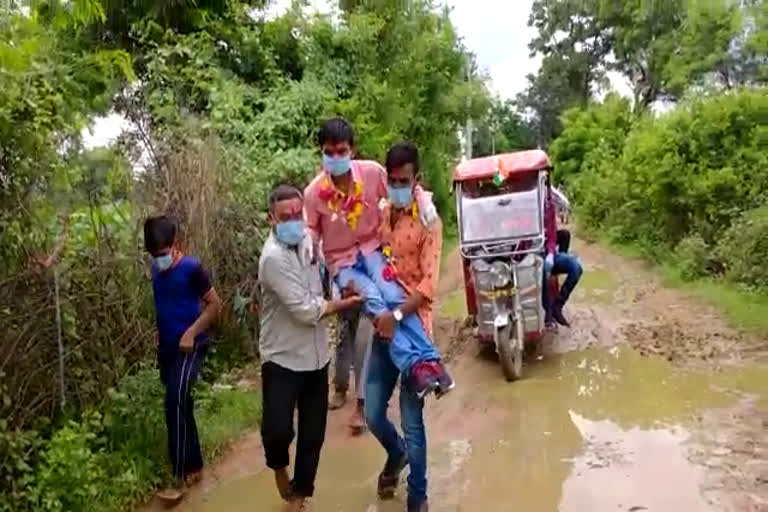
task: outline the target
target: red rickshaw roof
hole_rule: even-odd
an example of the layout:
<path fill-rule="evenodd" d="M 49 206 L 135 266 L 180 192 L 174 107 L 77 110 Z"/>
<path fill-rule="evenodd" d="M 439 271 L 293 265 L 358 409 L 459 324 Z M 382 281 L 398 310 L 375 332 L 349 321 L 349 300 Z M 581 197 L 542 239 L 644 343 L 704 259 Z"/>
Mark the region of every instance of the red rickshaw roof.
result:
<path fill-rule="evenodd" d="M 468 160 L 459 164 L 455 170 L 454 181 L 462 181 L 491 178 L 498 172 L 506 179 L 510 174 L 545 169 L 552 166 L 546 153 L 542 150 L 529 150 L 502 154 Z"/>

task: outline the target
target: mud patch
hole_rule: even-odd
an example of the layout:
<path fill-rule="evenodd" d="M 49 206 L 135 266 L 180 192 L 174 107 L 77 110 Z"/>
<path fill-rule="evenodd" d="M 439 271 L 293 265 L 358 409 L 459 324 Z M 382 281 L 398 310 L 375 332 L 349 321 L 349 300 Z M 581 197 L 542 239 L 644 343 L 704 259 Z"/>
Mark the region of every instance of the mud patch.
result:
<path fill-rule="evenodd" d="M 691 460 L 708 469 L 706 479 L 702 487 L 705 496 L 721 510 L 729 512 L 763 512 L 768 510 L 768 446 L 765 439 L 765 432 L 768 427 L 768 409 L 760 405 L 756 396 L 752 395 L 743 398 L 733 407 L 707 411 L 698 417 L 698 426 L 695 438 L 696 443 L 691 449 Z"/>
<path fill-rule="evenodd" d="M 677 321 L 663 324 L 645 324 L 631 323 L 623 327 L 622 335 L 629 343 L 635 349 L 643 356 L 660 356 L 673 363 L 684 363 L 733 360 L 735 362 L 733 355 L 739 352 L 740 343 L 737 339 L 726 333 L 714 331 L 705 334 L 685 328 Z"/>
<path fill-rule="evenodd" d="M 592 301 L 603 303 L 609 303 L 613 300 L 616 293 L 619 281 L 616 275 L 612 272 L 606 269 L 598 267 L 587 267 L 584 272 L 577 288 L 577 293 Z"/>

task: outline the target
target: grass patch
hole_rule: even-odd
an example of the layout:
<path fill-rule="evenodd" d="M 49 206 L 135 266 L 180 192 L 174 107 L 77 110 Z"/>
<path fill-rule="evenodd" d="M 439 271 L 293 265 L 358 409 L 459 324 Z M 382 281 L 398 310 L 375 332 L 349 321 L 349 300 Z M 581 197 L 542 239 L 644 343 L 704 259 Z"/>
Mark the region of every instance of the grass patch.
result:
<path fill-rule="evenodd" d="M 616 286 L 618 282 L 617 276 L 611 271 L 603 269 L 589 269 L 582 274 L 578 287 L 582 289 L 587 293 L 593 295 L 602 293 L 599 292 L 611 292 Z"/>
<path fill-rule="evenodd" d="M 723 280 L 708 278 L 691 281 L 685 281 L 681 276 L 680 268 L 667 262 L 659 267 L 664 285 L 681 289 L 702 302 L 713 306 L 722 312 L 727 322 L 735 328 L 762 335 L 768 335 L 768 296 L 747 290 Z"/>
<path fill-rule="evenodd" d="M 464 292 L 463 288 L 453 292 L 440 299 L 439 309 L 441 316 L 454 319 L 462 319 L 467 317 L 465 292 Z"/>
<path fill-rule="evenodd" d="M 258 427 L 261 419 L 261 400 L 258 392 L 235 389 L 214 391 L 205 405 L 200 412 L 199 426 L 205 458 L 209 462 L 216 458 L 229 444 L 232 440 L 238 437 L 245 431 Z"/>

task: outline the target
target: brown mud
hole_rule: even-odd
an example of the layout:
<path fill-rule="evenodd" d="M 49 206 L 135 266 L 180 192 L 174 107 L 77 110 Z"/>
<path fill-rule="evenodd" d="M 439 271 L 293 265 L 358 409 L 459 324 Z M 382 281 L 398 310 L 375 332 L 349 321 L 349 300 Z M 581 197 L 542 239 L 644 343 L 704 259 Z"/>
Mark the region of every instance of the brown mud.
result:
<path fill-rule="evenodd" d="M 437 340 L 457 381 L 457 389 L 441 401 L 428 400 L 426 411 L 429 446 L 430 509 L 434 511 L 567 511 L 768 511 L 768 447 L 764 435 L 768 421 L 765 355 L 768 343 L 733 330 L 721 321 L 715 311 L 665 287 L 640 264 L 609 253 L 576 240 L 574 248 L 585 266 L 584 278 L 566 310 L 574 326 L 549 337 L 526 362 L 523 381 L 506 383 L 492 353 L 480 350 L 463 320 L 465 314 L 461 272 L 457 253 L 449 255 L 442 280 L 435 330 Z M 385 454 L 370 434 L 353 438 L 345 426 L 352 409 L 331 412 L 312 510 L 319 512 L 383 512 L 404 510 L 404 486 L 393 501 L 379 502 L 375 496 L 376 478 Z M 175 509 L 186 512 L 281 511 L 270 471 L 266 469 L 258 433 L 251 433 L 233 445 L 228 455 L 206 473 L 205 482 Z M 163 506 L 153 502 L 145 510 L 161 510 Z"/>

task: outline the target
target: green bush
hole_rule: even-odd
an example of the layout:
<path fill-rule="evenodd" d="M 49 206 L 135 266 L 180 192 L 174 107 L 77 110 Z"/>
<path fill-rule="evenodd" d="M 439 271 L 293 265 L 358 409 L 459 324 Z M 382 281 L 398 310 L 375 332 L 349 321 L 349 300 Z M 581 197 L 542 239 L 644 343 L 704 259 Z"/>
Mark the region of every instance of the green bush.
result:
<path fill-rule="evenodd" d="M 717 254 L 724 264 L 727 277 L 736 282 L 748 284 L 761 292 L 768 290 L 768 245 L 768 206 L 762 206 L 746 212 L 740 216 L 726 232 L 717 245 Z"/>
<path fill-rule="evenodd" d="M 681 277 L 687 281 L 691 281 L 705 276 L 710 268 L 710 264 L 712 253 L 711 249 L 700 235 L 695 234 L 686 237 L 679 243 L 675 251 Z"/>
<path fill-rule="evenodd" d="M 563 114 L 564 131 L 551 145 L 549 149 L 550 155 L 555 163 L 554 173 L 557 180 L 568 181 L 581 172 L 586 171 L 598 161 L 595 157 L 605 158 L 609 155 L 616 155 L 621 151 L 626 136 L 632 125 L 632 113 L 630 101 L 611 92 L 601 104 L 592 105 L 587 108 L 573 108 Z"/>
<path fill-rule="evenodd" d="M 23 511 L 74 512 L 121 510 L 142 502 L 155 487 L 172 481 L 167 455 L 162 386 L 157 373 L 150 365 L 145 365 L 134 374 L 122 380 L 117 388 L 110 390 L 99 412 L 89 410 L 78 421 L 70 420 L 52 432 L 47 441 L 34 431 L 8 430 L 5 422 L 0 422 L 0 480 L 4 483 L 0 501 L 0 512 Z M 246 429 L 256 427 L 260 419 L 260 404 L 257 393 L 227 388 L 217 388 L 203 381 L 198 383 L 195 389 L 196 411 L 205 459 L 210 462 L 229 441 Z"/>
<path fill-rule="evenodd" d="M 607 104 L 582 113 L 572 112 L 566 118 L 565 131 L 552 148 L 556 168 L 561 167 L 585 226 L 607 233 L 613 241 L 636 245 L 653 260 L 669 260 L 674 248 L 678 249 L 683 271 L 689 279 L 699 276 L 702 269 L 709 274 L 720 273 L 720 259 L 728 266 L 727 277 L 739 283 L 753 283 L 754 260 L 740 259 L 734 253 L 717 258 L 709 248 L 717 246 L 727 232 L 729 240 L 740 240 L 730 227 L 738 219 L 746 219 L 733 229 L 741 233 L 749 230 L 754 236 L 749 245 L 734 242 L 732 251 L 744 251 L 744 247 L 757 244 L 759 215 L 742 217 L 742 213 L 757 208 L 768 194 L 768 129 L 764 126 L 768 115 L 768 92 L 759 89 L 738 91 L 679 105 L 674 111 L 656 118 L 650 115 L 635 121 L 625 138 L 620 136 L 625 125 L 616 124 L 617 137 L 605 138 L 599 124 L 589 122 L 600 110 L 615 111 L 615 106 Z M 588 142 L 590 137 L 601 137 L 611 143 Z M 721 247 L 717 254 L 725 254 L 728 250 Z M 603 119 L 617 119 L 604 114 Z"/>
<path fill-rule="evenodd" d="M 0 495 L 0 512 L 9 512 L 29 509 L 29 492 L 28 485 L 34 481 L 34 470 L 44 442 L 42 438 L 37 431 L 29 430 L 9 430 L 6 420 L 0 420 L 0 487 L 3 491 Z"/>

